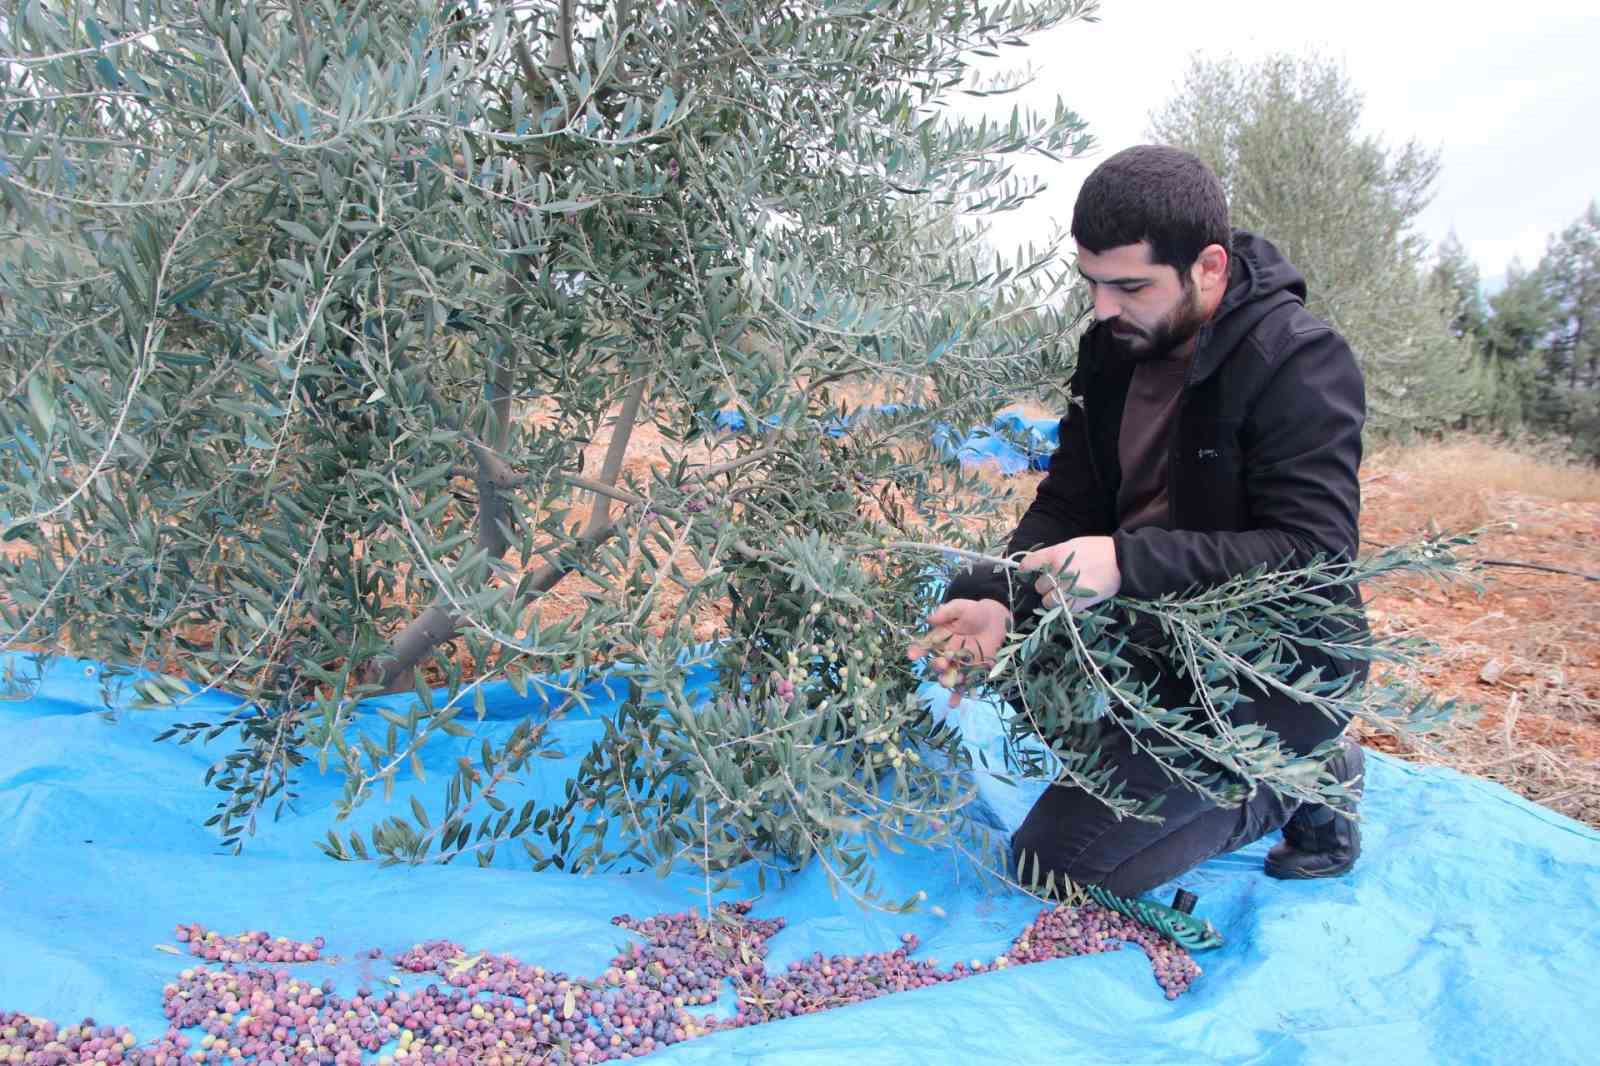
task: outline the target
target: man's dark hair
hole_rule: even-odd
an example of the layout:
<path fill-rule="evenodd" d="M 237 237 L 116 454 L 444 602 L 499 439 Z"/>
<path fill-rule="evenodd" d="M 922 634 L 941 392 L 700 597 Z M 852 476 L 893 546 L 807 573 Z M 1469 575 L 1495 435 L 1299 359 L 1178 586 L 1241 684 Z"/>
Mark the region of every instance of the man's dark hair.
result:
<path fill-rule="evenodd" d="M 1128 148 L 1103 161 L 1084 182 L 1077 198 L 1070 233 L 1080 246 L 1096 253 L 1148 240 L 1153 263 L 1172 266 L 1183 276 L 1205 247 L 1213 243 L 1229 248 L 1231 235 L 1226 197 L 1219 179 L 1198 157 L 1180 149 L 1153 144 Z"/>

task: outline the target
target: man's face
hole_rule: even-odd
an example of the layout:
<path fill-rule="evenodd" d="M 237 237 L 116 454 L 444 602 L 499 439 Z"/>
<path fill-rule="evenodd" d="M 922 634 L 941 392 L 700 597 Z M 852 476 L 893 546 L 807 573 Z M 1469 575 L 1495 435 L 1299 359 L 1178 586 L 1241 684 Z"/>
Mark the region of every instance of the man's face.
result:
<path fill-rule="evenodd" d="M 1199 292 L 1189 277 L 1170 266 L 1151 263 L 1149 242 L 1121 246 L 1099 253 L 1078 246 L 1078 268 L 1093 294 L 1095 321 L 1104 323 L 1120 349 L 1132 359 L 1163 358 L 1198 333 L 1207 316 L 1201 306 Z"/>

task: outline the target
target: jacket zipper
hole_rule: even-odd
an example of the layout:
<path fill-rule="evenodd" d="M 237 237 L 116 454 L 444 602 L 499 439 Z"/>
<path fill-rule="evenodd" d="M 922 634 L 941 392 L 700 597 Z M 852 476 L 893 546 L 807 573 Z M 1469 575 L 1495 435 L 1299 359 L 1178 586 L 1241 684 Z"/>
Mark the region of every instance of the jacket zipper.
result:
<path fill-rule="evenodd" d="M 1208 321 L 1200 330 L 1185 375 L 1171 429 L 1168 450 L 1167 490 L 1168 502 L 1168 530 L 1178 529 L 1176 512 L 1177 508 L 1176 475 L 1179 468 L 1178 460 L 1183 421 L 1187 406 L 1196 377 L 1196 369 L 1200 363 L 1200 355 L 1212 335 L 1212 324 Z"/>

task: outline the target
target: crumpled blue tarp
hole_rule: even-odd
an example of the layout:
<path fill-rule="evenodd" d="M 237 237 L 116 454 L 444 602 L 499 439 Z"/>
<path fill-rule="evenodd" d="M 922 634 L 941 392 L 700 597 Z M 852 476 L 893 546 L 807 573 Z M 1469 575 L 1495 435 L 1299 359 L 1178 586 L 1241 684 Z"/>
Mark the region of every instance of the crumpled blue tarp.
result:
<path fill-rule="evenodd" d="M 952 425 L 941 422 L 935 424 L 931 438 L 947 460 L 958 460 L 965 466 L 992 464 L 1001 473 L 1009 476 L 1028 470 L 1048 470 L 1051 456 L 1059 442 L 1059 420 L 1052 418 L 1032 418 L 1013 411 L 995 416 L 989 426 L 975 428 L 958 437 Z M 749 424 L 744 414 L 734 408 L 715 412 L 711 423 L 718 432 L 744 432 Z M 852 417 L 833 417 L 823 427 L 823 432 L 836 438 L 849 429 Z M 874 413 L 892 414 L 901 409 L 899 404 L 867 406 L 851 414 Z M 755 429 L 759 433 L 780 423 L 774 416 L 767 416 Z"/>
<path fill-rule="evenodd" d="M 995 417 L 989 426 L 971 430 L 959 443 L 947 436 L 946 452 L 954 451 L 964 466 L 992 463 L 1000 473 L 1010 476 L 1029 470 L 1048 470 L 1052 454 L 1059 444 L 1059 420 L 1052 418 L 1032 418 L 1016 412 L 1004 412 Z"/>
<path fill-rule="evenodd" d="M 1208 863 L 1176 882 L 1200 895 L 1199 911 L 1225 934 L 1225 947 L 1197 956 L 1206 973 L 1177 1003 L 1165 1000 L 1137 949 L 1020 967 L 814 1015 L 705 1037 L 656 1053 L 660 1063 L 1039 1063 L 1084 1062 L 1155 1063 L 1593 1063 L 1594 967 L 1600 944 L 1600 834 L 1478 779 L 1370 755 L 1364 855 L 1353 875 L 1325 882 L 1278 883 L 1260 872 L 1268 840 Z M 339 782 L 308 769 L 296 811 L 264 825 L 239 858 L 222 852 L 203 822 L 217 797 L 201 785 L 204 769 L 228 748 L 150 743 L 166 725 L 225 712 L 231 698 L 210 692 L 177 711 L 101 713 L 101 665 L 63 658 L 35 677 L 26 656 L 0 656 L 20 684 L 0 705 L 0 1009 L 131 1026 L 142 1041 L 164 1032 L 160 986 L 187 962 L 160 951 L 179 922 L 305 938 L 321 934 L 343 962 L 304 967 L 315 980 L 330 976 L 344 993 L 389 974 L 387 963 L 352 959 L 364 947 L 394 952 L 434 937 L 592 976 L 625 941 L 610 916 L 685 910 L 696 905 L 700 880 L 690 874 L 570 875 L 497 866 L 389 867 L 331 862 L 312 847 L 330 824 Z M 949 855 L 924 851 L 882 858 L 881 881 L 892 898 L 923 889 L 942 911 L 889 916 L 834 897 L 814 867 L 758 900 L 754 914 L 788 918 L 767 961 L 775 968 L 811 952 L 887 951 L 908 930 L 941 962 L 998 955 L 1037 913 L 1037 904 L 975 876 Z M 543 765 L 540 790 L 557 790 L 620 696 L 596 681 L 590 707 L 551 726 L 571 757 Z M 501 684 L 490 686 L 480 735 L 503 735 L 519 716 L 544 710 Z M 412 790 L 431 803 L 449 766 L 475 739 L 428 746 L 429 786 L 400 782 L 393 802 L 405 806 Z M 991 749 L 999 734 L 993 708 L 969 699 L 957 712 L 970 745 Z M 984 818 L 1013 826 L 1031 798 L 992 781 L 984 789 Z M 710 682 L 708 664 L 685 664 L 691 686 Z M 386 813 L 376 802 L 352 818 L 362 828 Z"/>

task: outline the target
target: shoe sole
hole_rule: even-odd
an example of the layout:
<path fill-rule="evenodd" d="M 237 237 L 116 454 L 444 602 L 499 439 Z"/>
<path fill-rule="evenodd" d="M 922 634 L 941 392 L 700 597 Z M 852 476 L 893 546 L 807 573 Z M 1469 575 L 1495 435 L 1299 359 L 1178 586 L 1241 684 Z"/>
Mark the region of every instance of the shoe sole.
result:
<path fill-rule="evenodd" d="M 1311 880 L 1338 877 L 1348 873 L 1353 869 L 1357 860 L 1353 859 L 1349 863 L 1336 867 L 1330 867 L 1322 871 L 1309 872 L 1302 868 L 1287 868 L 1269 862 L 1264 864 L 1264 869 L 1268 876 L 1283 880 Z"/>

